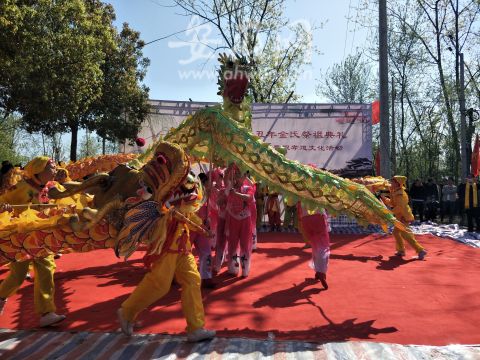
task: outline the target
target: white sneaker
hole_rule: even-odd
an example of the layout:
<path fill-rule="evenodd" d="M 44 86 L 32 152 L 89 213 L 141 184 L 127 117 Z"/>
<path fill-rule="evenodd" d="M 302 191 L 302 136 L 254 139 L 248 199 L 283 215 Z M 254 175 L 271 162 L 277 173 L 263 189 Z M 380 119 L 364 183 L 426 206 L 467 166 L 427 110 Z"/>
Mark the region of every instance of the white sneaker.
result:
<path fill-rule="evenodd" d="M 197 342 L 205 340 L 211 339 L 216 336 L 216 331 L 212 330 L 208 330 L 204 328 L 200 328 L 196 330 L 187 334 L 187 341 L 190 342 Z"/>
<path fill-rule="evenodd" d="M 40 318 L 40 327 L 55 326 L 67 318 L 65 315 L 59 315 L 54 312 L 51 312 L 44 315 Z"/>
<path fill-rule="evenodd" d="M 0 297 L 0 315 L 3 315 L 4 308 L 6 304 L 7 300 L 8 299 L 1 299 Z"/>
<path fill-rule="evenodd" d="M 239 256 L 235 255 L 236 256 L 233 256 L 229 263 L 228 268 L 228 273 L 232 275 L 237 276 L 239 272 L 239 265 L 240 265 L 238 261 L 239 260 Z"/>
<path fill-rule="evenodd" d="M 243 276 L 244 278 L 248 277 L 250 268 L 250 259 L 247 259 L 245 255 L 244 254 L 241 258 L 242 278 Z"/>
<path fill-rule="evenodd" d="M 131 336 L 133 333 L 133 323 L 128 321 L 129 320 L 124 319 L 122 312 L 122 310 L 121 308 L 117 310 L 117 312 L 118 320 L 120 324 L 122 332 L 127 336 Z"/>
<path fill-rule="evenodd" d="M 220 255 L 215 254 L 214 261 L 213 272 L 219 273 L 224 262 L 224 254 Z"/>

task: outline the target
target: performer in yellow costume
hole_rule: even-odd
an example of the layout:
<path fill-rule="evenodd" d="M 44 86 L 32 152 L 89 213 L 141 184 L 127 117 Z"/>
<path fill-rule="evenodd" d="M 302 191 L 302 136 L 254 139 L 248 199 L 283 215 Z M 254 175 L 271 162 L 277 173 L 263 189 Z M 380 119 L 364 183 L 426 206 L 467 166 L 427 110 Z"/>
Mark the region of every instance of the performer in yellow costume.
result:
<path fill-rule="evenodd" d="M 41 316 L 40 321 L 40 326 L 42 327 L 55 325 L 64 320 L 66 316 L 55 314 L 56 309 L 54 301 L 54 293 L 55 289 L 54 280 L 54 274 L 56 267 L 54 260 L 54 256 L 51 255 L 47 257 L 24 261 L 10 263 L 10 273 L 6 279 L 0 284 L 0 314 L 2 313 L 7 298 L 16 292 L 23 282 L 29 270 L 29 266 L 32 262 L 35 273 L 34 286 L 34 299 L 35 311 Z M 24 173 L 25 178 L 17 183 L 16 185 L 0 197 L 0 212 L 13 210 L 11 205 L 17 205 L 33 203 L 34 204 L 45 202 L 45 185 L 54 179 L 56 172 L 56 167 L 54 162 L 47 157 L 36 157 L 25 166 Z"/>
<path fill-rule="evenodd" d="M 405 256 L 405 248 L 404 241 L 407 241 L 410 245 L 418 254 L 418 259 L 423 260 L 427 253 L 423 247 L 417 242 L 413 233 L 408 227 L 408 225 L 415 219 L 408 203 L 408 196 L 405 191 L 406 176 L 394 176 L 391 181 L 390 194 L 390 198 L 382 197 L 382 199 L 386 205 L 392 208 L 392 211 L 396 218 L 407 226 L 407 230 L 406 232 L 401 232 L 396 228 L 392 231 L 396 241 L 396 256 Z"/>
<path fill-rule="evenodd" d="M 123 302 L 118 312 L 119 321 L 123 332 L 129 336 L 133 333 L 133 323 L 138 314 L 144 309 L 167 294 L 171 286 L 174 277 L 181 287 L 181 300 L 182 308 L 187 324 L 187 341 L 194 342 L 209 339 L 215 337 L 215 331 L 204 329 L 205 319 L 201 291 L 201 279 L 195 259 L 191 252 L 190 231 L 200 231 L 201 227 L 192 227 L 193 224 L 202 225 L 202 221 L 194 212 L 187 213 L 182 211 L 186 218 L 190 220 L 190 224 L 178 221 L 172 213 L 166 213 L 163 233 L 166 238 L 160 254 L 156 255 L 147 255 L 145 259 L 150 270 L 125 302 Z M 142 215 L 138 213 L 133 213 L 133 219 Z M 152 253 L 151 249 L 146 253 Z M 131 231 L 126 228 L 126 232 Z"/>

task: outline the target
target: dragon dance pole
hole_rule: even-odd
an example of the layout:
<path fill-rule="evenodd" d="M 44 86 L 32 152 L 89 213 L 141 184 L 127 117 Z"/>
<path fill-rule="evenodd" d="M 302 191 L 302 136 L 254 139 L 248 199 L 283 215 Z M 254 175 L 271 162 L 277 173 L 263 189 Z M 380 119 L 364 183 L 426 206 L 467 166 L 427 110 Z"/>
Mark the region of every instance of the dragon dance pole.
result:
<path fill-rule="evenodd" d="M 10 205 L 10 207 L 14 209 L 31 208 L 56 208 L 59 206 L 56 204 L 19 204 L 15 205 Z"/>

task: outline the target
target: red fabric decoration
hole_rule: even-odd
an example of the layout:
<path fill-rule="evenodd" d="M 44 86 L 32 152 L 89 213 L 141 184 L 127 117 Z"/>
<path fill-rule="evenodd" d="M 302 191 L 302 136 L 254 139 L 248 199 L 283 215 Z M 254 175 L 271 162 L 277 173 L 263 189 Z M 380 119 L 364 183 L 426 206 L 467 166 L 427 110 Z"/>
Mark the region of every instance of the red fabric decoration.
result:
<path fill-rule="evenodd" d="M 376 176 L 380 176 L 380 151 L 378 147 L 376 152 L 375 159 L 375 174 Z"/>
<path fill-rule="evenodd" d="M 380 104 L 379 100 L 376 100 L 372 102 L 372 125 L 378 124 L 380 121 Z"/>
<path fill-rule="evenodd" d="M 40 191 L 38 195 L 38 199 L 41 204 L 45 204 L 49 202 L 49 200 L 48 193 L 51 188 L 55 187 L 56 184 L 55 181 L 48 181 L 44 188 Z M 52 160 L 48 161 L 51 162 L 52 162 Z"/>
<path fill-rule="evenodd" d="M 471 172 L 475 178 L 476 177 L 477 177 L 479 173 L 480 167 L 480 141 L 479 136 L 477 133 L 475 142 L 473 152 L 472 150 L 471 163 Z"/>
<path fill-rule="evenodd" d="M 135 142 L 137 146 L 142 147 L 145 145 L 145 140 L 144 138 L 140 138 L 140 137 L 136 139 Z"/>

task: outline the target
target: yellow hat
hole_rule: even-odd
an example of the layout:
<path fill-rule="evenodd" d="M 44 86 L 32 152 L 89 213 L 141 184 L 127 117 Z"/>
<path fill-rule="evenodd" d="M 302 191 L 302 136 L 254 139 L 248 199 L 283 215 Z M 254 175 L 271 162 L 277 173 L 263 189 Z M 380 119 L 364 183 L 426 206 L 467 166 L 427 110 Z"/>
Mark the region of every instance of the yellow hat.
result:
<path fill-rule="evenodd" d="M 397 175 L 398 176 L 394 176 L 393 178 L 400 186 L 404 188 L 406 183 L 407 178 L 405 176 L 401 176 Z"/>
<path fill-rule="evenodd" d="M 24 173 L 27 178 L 33 178 L 33 176 L 42 172 L 51 159 L 49 157 L 45 156 L 38 156 L 40 157 L 36 157 L 26 164 L 25 168 L 24 169 Z"/>

